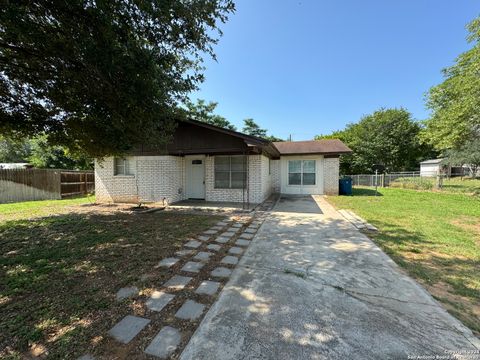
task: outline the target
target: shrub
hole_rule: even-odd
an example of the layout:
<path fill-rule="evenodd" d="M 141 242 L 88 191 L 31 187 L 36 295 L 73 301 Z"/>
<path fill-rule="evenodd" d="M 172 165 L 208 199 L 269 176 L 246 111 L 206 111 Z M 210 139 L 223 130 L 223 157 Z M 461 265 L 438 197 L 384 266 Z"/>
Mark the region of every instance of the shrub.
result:
<path fill-rule="evenodd" d="M 433 188 L 434 184 L 434 180 L 420 177 L 412 177 L 410 178 L 399 178 L 390 183 L 390 187 L 410 189 L 423 190 L 430 190 Z"/>

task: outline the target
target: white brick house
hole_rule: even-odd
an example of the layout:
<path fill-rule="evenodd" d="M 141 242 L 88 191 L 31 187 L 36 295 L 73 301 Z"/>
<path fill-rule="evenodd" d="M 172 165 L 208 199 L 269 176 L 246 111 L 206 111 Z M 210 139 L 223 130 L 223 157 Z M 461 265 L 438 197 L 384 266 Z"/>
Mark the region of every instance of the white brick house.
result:
<path fill-rule="evenodd" d="M 260 203 L 273 193 L 302 194 L 338 194 L 339 160 L 340 154 L 352 151 L 338 140 L 330 140 L 272 143 L 266 140 L 190 120 L 180 122 L 175 133 L 173 142 L 162 151 L 142 145 L 123 158 L 115 158 L 109 157 L 95 162 L 95 183 L 97 202 L 156 202 L 163 201 L 171 203 L 187 199 L 200 199 L 219 202 Z"/>

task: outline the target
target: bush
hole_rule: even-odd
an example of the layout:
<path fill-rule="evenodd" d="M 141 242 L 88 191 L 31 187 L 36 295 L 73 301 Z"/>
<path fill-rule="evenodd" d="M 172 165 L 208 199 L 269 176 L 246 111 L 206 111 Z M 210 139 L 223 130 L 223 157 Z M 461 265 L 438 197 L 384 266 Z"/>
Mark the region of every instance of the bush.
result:
<path fill-rule="evenodd" d="M 411 189 L 422 190 L 431 190 L 434 185 L 434 179 L 430 179 L 419 177 L 413 177 L 409 178 L 399 178 L 390 183 L 390 187 L 399 188 Z"/>

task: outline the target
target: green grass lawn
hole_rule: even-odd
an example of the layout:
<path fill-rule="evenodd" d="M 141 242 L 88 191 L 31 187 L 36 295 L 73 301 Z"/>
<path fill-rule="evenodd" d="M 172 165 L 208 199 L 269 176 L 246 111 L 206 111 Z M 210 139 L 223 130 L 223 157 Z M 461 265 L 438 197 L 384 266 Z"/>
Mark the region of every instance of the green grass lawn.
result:
<path fill-rule="evenodd" d="M 0 238 L 0 358 L 18 359 L 33 356 L 46 350 L 50 359 L 76 358 L 96 346 L 101 346 L 109 327 L 119 319 L 133 312 L 128 302 L 115 302 L 115 293 L 121 287 L 135 285 L 142 289 L 152 288 L 168 279 L 168 270 L 153 269 L 160 259 L 171 256 L 183 245 L 185 239 L 199 233 L 218 221 L 219 216 L 212 216 L 159 212 L 147 214 L 133 214 L 111 210 L 107 212 L 85 211 L 81 205 L 89 199 L 76 199 L 54 202 L 37 202 L 1 205 Z M 72 210 L 74 204 L 83 210 L 77 213 Z M 56 216 L 40 216 L 52 212 Z M 66 211 L 68 206 L 69 214 L 57 214 Z"/>
<path fill-rule="evenodd" d="M 34 201 L 0 204 L 0 222 L 8 220 L 21 219 L 68 212 L 71 206 L 95 203 L 95 196 L 83 196 L 74 198 L 61 200 L 50 200 Z"/>
<path fill-rule="evenodd" d="M 339 209 L 350 209 L 378 228 L 380 232 L 368 234 L 376 243 L 413 277 L 423 284 L 448 310 L 478 334 L 480 333 L 480 197 L 455 193 L 421 191 L 387 188 L 379 190 L 381 196 L 374 197 L 374 190 L 365 188 L 354 189 L 354 196 L 343 196 L 329 197 L 328 200 Z"/>

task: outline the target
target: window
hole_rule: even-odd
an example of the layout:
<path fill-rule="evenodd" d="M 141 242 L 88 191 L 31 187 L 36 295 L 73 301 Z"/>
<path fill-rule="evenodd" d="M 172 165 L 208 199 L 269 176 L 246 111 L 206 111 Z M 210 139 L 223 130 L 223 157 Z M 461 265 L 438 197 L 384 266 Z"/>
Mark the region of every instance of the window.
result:
<path fill-rule="evenodd" d="M 315 185 L 316 181 L 316 160 L 288 160 L 288 185 Z"/>
<path fill-rule="evenodd" d="M 268 174 L 271 175 L 271 164 L 272 160 L 270 159 L 269 158 L 268 169 Z"/>
<path fill-rule="evenodd" d="M 131 164 L 131 160 L 130 160 L 126 158 L 115 158 L 114 161 L 114 175 L 134 175 L 134 169 L 132 165 Z"/>
<path fill-rule="evenodd" d="M 244 188 L 246 179 L 246 171 L 245 156 L 240 155 L 238 156 L 216 156 L 214 160 L 215 176 L 215 188 L 223 188 L 240 189 Z"/>
<path fill-rule="evenodd" d="M 202 160 L 192 160 L 192 165 L 200 165 L 202 164 Z"/>

